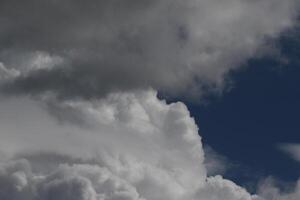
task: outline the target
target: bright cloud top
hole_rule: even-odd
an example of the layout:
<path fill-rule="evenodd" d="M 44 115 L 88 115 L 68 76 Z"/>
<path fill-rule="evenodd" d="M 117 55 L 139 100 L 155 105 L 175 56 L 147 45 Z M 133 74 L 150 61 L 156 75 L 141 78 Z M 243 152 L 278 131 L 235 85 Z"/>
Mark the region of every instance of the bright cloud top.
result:
<path fill-rule="evenodd" d="M 35 102 L 24 98 L 12 99 L 2 99 L 0 117 L 1 134 L 0 149 L 1 154 L 0 175 L 0 199 L 28 200 L 64 200 L 68 199 L 77 200 L 216 200 L 270 200 L 294 200 L 299 197 L 299 192 L 290 194 L 281 194 L 274 186 L 265 184 L 260 196 L 251 195 L 243 188 L 219 176 L 207 177 L 201 140 L 197 127 L 184 104 L 179 102 L 170 104 L 158 99 L 154 91 L 131 93 L 114 93 L 103 99 L 92 102 L 88 101 L 72 102 L 68 101 L 64 102 L 64 106 L 75 108 L 90 120 L 89 128 L 76 126 L 69 123 L 60 124 L 56 121 Z"/>
<path fill-rule="evenodd" d="M 97 102 L 64 102 L 68 106 L 80 108 L 83 115 L 89 116 L 90 128 L 82 128 L 68 124 L 62 125 L 57 123 L 44 111 L 32 101 L 23 99 L 5 101 L 0 107 L 1 111 L 10 110 L 10 116 L 5 112 L 1 112 L 1 138 L 0 145 L 1 151 L 7 158 L 3 160 L 0 169 L 0 185 L 4 186 L 0 191 L 1 199 L 14 199 L 18 200 L 35 199 L 48 200 L 52 199 L 105 200 L 111 199 L 120 200 L 126 199 L 171 200 L 208 199 L 248 200 L 252 199 L 251 195 L 233 183 L 218 176 L 207 179 L 201 140 L 198 134 L 198 128 L 183 103 L 166 104 L 163 100 L 158 100 L 154 91 L 127 93 L 115 93 Z M 22 113 L 29 115 L 29 119 L 18 117 Z M 15 123 L 20 124 L 16 128 Z"/>

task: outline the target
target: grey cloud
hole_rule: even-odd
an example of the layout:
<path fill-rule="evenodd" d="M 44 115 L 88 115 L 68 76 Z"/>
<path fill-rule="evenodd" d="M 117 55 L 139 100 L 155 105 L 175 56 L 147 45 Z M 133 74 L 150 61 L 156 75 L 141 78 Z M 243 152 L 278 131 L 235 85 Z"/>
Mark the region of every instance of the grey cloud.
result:
<path fill-rule="evenodd" d="M 0 198 L 4 200 L 9 200 L 13 199 L 20 200 L 30 200 L 32 196 L 31 195 L 32 191 L 30 186 L 28 184 L 27 176 L 29 176 L 31 172 L 30 165 L 26 160 L 20 160 L 16 161 L 3 163 L 1 163 L 0 168 Z"/>
<path fill-rule="evenodd" d="M 139 200 L 138 195 L 134 188 L 130 184 L 111 174 L 107 169 L 92 165 L 87 164 L 83 165 L 69 165 L 65 164 L 60 166 L 52 172 L 44 174 L 35 174 L 30 169 L 31 163 L 26 160 L 17 160 L 19 161 L 8 162 L 4 165 L 0 165 L 0 181 L 1 187 L 0 194 L 0 198 L 4 200 L 9 200 L 13 199 L 18 200 L 67 200 L 65 199 L 80 200 Z"/>
<path fill-rule="evenodd" d="M 34 0 L 23 2 L 15 0 L 2 0 L 0 6 L 1 29 L 0 34 L 0 60 L 8 68 L 16 68 L 21 71 L 21 75 L 10 80 L 3 84 L 2 91 L 6 93 L 40 95 L 51 93 L 61 98 L 100 98 L 113 91 L 125 91 L 137 89 L 152 88 L 164 91 L 170 94 L 181 94 L 188 93 L 200 95 L 207 90 L 218 91 L 224 87 L 224 76 L 231 70 L 235 69 L 249 58 L 255 56 L 259 50 L 268 46 L 265 39 L 278 37 L 280 33 L 294 25 L 299 4 L 297 0 L 263 0 L 259 1 L 233 0 L 220 1 L 214 0 L 191 0 L 183 2 L 178 0 L 154 1 L 139 1 L 135 0 L 121 1 L 114 0 L 88 1 L 77 0 L 73 1 L 66 0 L 58 1 Z M 61 58 L 61 62 L 53 61 L 55 67 L 47 68 L 43 67 L 23 73 L 26 67 L 24 63 L 32 63 L 24 59 L 28 55 L 37 53 L 57 58 Z"/>
<path fill-rule="evenodd" d="M 96 194 L 89 180 L 79 177 L 74 177 L 72 178 L 60 178 L 63 180 L 53 180 L 48 182 L 41 186 L 39 198 L 37 199 L 46 200 L 63 200 L 67 199 L 78 200 L 95 200 L 96 198 Z"/>
<path fill-rule="evenodd" d="M 252 200 L 252 196 L 243 189 L 236 185 L 232 182 L 224 179 L 220 176 L 208 178 L 195 192 L 174 183 L 172 178 L 165 172 L 158 168 L 152 168 L 146 165 L 138 167 L 137 163 L 133 163 L 138 171 L 131 171 L 130 167 L 125 163 L 118 163 L 123 170 L 129 170 L 132 174 L 129 176 L 120 171 L 115 171 L 111 169 L 94 164 L 68 164 L 66 159 L 61 162 L 65 162 L 52 171 L 47 171 L 37 173 L 30 170 L 35 164 L 23 159 L 24 160 L 9 161 L 4 165 L 0 165 L 0 184 L 4 184 L 0 191 L 0 198 L 9 200 L 13 199 L 18 200 L 63 200 L 67 199 L 78 200 L 154 200 L 166 199 L 169 200 L 180 199 L 193 199 L 206 200 L 211 199 L 246 200 Z"/>

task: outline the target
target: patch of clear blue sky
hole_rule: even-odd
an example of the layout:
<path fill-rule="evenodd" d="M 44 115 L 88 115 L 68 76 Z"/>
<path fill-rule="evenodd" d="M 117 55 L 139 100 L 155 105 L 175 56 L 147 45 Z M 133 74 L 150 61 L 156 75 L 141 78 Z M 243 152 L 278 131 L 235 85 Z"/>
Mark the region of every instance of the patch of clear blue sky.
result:
<path fill-rule="evenodd" d="M 289 61 L 283 64 L 278 58 L 267 57 L 251 60 L 243 67 L 239 71 L 233 72 L 230 76 L 234 83 L 234 87 L 230 90 L 220 97 L 212 96 L 207 99 L 209 103 L 205 105 L 195 103 L 187 102 L 186 103 L 199 126 L 201 135 L 204 143 L 209 145 L 215 150 L 229 159 L 234 166 L 226 172 L 224 176 L 233 180 L 238 183 L 251 189 L 261 179 L 268 176 L 273 176 L 284 181 L 294 181 L 298 179 L 300 175 L 300 164 L 293 160 L 277 148 L 278 143 L 300 143 L 300 35 L 297 31 L 287 33 L 280 39 L 277 45 L 281 50 L 282 54 Z"/>

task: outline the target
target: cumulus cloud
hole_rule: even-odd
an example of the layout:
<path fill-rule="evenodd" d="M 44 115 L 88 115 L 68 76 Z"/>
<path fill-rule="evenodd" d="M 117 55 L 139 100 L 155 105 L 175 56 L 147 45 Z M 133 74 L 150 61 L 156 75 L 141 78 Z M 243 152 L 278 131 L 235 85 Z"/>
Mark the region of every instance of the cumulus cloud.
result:
<path fill-rule="evenodd" d="M 0 194 L 2 199 L 31 200 L 50 200 L 54 199 L 59 200 L 71 199 L 78 200 L 125 200 L 166 199 L 194 199 L 207 200 L 211 199 L 236 200 L 250 200 L 253 198 L 247 192 L 230 181 L 222 179 L 220 176 L 208 178 L 204 186 L 189 194 L 184 190 L 165 174 L 150 168 L 144 166 L 140 166 L 139 173 L 132 177 L 125 176 L 120 173 L 112 172 L 107 168 L 89 164 L 76 164 L 72 165 L 64 164 L 60 165 L 56 170 L 49 174 L 37 175 L 30 171 L 30 163 L 24 159 L 5 164 L 1 169 L 5 174 L 0 177 L 1 183 L 5 183 L 5 187 Z M 128 166 L 121 166 L 126 168 Z"/>
<path fill-rule="evenodd" d="M 36 102 L 27 98 L 3 99 L 0 105 L 1 131 L 0 151 L 7 156 L 2 158 L 0 168 L 0 199 L 31 200 L 63 200 L 67 199 L 84 200 L 208 200 L 255 200 L 259 197 L 250 194 L 243 188 L 219 176 L 208 177 L 207 172 L 211 171 L 211 166 L 204 162 L 204 154 L 197 126 L 183 103 L 176 103 L 168 104 L 163 100 L 159 100 L 154 91 L 143 91 L 132 93 L 114 93 L 103 99 L 95 101 L 64 102 L 75 109 L 81 109 L 82 116 L 89 116 L 89 128 L 77 126 L 69 123 L 59 124 Z"/>
<path fill-rule="evenodd" d="M 207 91 L 218 91 L 224 87 L 225 75 L 230 71 L 235 69 L 249 58 L 268 48 L 268 43 L 282 32 L 294 25 L 299 4 L 298 0 L 262 0 L 258 1 L 238 0 L 190 0 L 186 1 L 170 0 L 138 1 L 134 0 L 122 1 L 101 0 L 96 2 L 79 0 L 74 1 L 64 0 L 60 1 L 34 0 L 23 2 L 16 0 L 1 0 L 0 5 L 0 19 L 1 23 L 0 42 L 0 61 L 9 68 L 21 71 L 21 76 L 15 77 L 2 86 L 2 91 L 15 94 L 22 93 L 36 95 L 47 93 L 53 93 L 61 98 L 91 98 L 104 96 L 112 91 L 121 91 L 152 87 L 170 94 L 178 94 L 191 93 L 200 95 Z"/>
<path fill-rule="evenodd" d="M 76 103 L 68 102 L 70 106 L 80 108 L 82 113 L 89 115 L 91 124 L 89 128 L 75 126 L 69 123 L 63 124 L 56 123 L 37 103 L 29 99 L 4 99 L 0 105 L 1 131 L 0 151 L 7 155 L 7 159 L 2 160 L 0 168 L 1 199 L 32 200 L 72 199 L 85 200 L 150 200 L 217 199 L 223 197 L 232 200 L 251 200 L 252 196 L 243 189 L 233 183 L 218 176 L 208 178 L 204 162 L 204 155 L 198 129 L 194 121 L 190 116 L 186 106 L 180 102 L 168 104 L 163 100 L 159 100 L 154 91 L 143 91 L 132 93 L 114 93 L 105 98 L 95 102 L 81 101 Z M 27 114 L 29 118 L 22 117 L 20 113 Z"/>
<path fill-rule="evenodd" d="M 169 104 L 157 97 L 157 90 L 173 95 L 186 93 L 201 95 L 208 90 L 219 91 L 224 87 L 227 73 L 237 68 L 245 61 L 269 48 L 269 42 L 294 25 L 299 4 L 297 0 L 262 0 L 258 1 L 238 0 L 190 0 L 186 1 L 174 0 L 129 0 L 125 1 L 111 0 L 92 1 L 88 0 L 30 0 L 26 1 L 10 0 L 0 0 L 0 101 L 0 199 L 7 200 L 197 200 L 255 200 L 263 197 L 249 194 L 246 190 L 232 182 L 219 176 L 207 176 L 217 164 L 207 165 L 197 125 L 184 104 L 179 102 Z"/>
<path fill-rule="evenodd" d="M 123 152 L 153 163 L 160 161 L 164 167 L 172 169 L 189 167 L 189 172 L 182 173 L 182 175 L 194 176 L 194 172 L 202 176 L 205 172 L 204 168 L 201 164 L 203 161 L 203 152 L 200 138 L 197 133 L 198 129 L 193 119 L 190 117 L 186 107 L 183 103 L 174 103 L 169 105 L 165 102 L 157 99 L 155 91 L 142 91 L 138 93 L 114 93 L 107 97 L 96 102 L 68 102 L 68 106 L 72 106 L 75 109 L 81 109 L 82 116 L 86 116 L 90 124 L 89 129 L 71 124 L 61 125 L 57 123 L 35 102 L 26 98 L 22 99 L 3 99 L 0 105 L 1 113 L 1 132 L 0 151 L 14 154 L 25 151 L 50 152 L 69 155 L 82 158 L 90 158 L 95 157 L 95 152 L 99 152 L 110 151 L 107 153 Z M 21 113 L 27 113 L 28 117 L 24 118 Z"/>
<path fill-rule="evenodd" d="M 44 104 L 40 104 L 34 100 L 26 98 L 2 98 L 0 106 L 0 123 L 1 129 L 0 152 L 6 157 L 1 157 L 0 166 L 0 199 L 15 200 L 63 200 L 67 199 L 82 200 L 220 200 L 269 200 L 270 194 L 274 200 L 295 200 L 299 197 L 299 193 L 292 193 L 287 197 L 276 188 L 277 193 L 272 192 L 271 186 L 260 191 L 259 196 L 250 194 L 243 188 L 230 181 L 218 176 L 208 176 L 208 173 L 215 169 L 215 165 L 211 166 L 204 162 L 204 153 L 197 127 L 184 104 L 179 102 L 168 104 L 163 100 L 158 99 L 154 90 L 129 93 L 127 92 L 112 93 L 105 98 L 94 101 L 66 101 L 61 105 L 80 111 L 82 117 L 89 122 L 88 126 L 78 126 L 71 123 L 58 123 L 43 108 Z"/>

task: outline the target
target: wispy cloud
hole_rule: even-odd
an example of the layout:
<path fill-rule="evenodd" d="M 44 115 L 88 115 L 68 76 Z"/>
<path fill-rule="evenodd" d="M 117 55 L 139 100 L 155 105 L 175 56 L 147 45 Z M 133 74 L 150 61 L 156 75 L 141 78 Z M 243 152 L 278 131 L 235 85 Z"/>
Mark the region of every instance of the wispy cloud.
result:
<path fill-rule="evenodd" d="M 286 143 L 288 144 L 281 144 L 277 147 L 281 150 L 286 153 L 292 158 L 297 161 L 300 162 L 300 144 L 292 144 Z"/>

